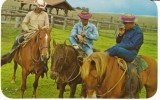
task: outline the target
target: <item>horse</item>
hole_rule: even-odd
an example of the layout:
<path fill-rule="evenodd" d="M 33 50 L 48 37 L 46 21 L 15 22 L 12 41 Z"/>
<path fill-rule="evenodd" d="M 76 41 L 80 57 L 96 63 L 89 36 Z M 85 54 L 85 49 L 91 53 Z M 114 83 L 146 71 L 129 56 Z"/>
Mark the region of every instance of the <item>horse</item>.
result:
<path fill-rule="evenodd" d="M 72 46 L 68 45 L 67 46 L 65 41 L 64 44 L 56 44 L 56 43 L 53 39 L 53 46 L 54 48 L 51 55 L 51 73 L 50 75 L 51 79 L 56 80 L 58 76 L 57 87 L 58 90 L 59 88 L 59 98 L 63 98 L 63 94 L 65 90 L 65 86 L 68 85 L 69 85 L 71 90 L 70 93 L 70 98 L 73 98 L 75 93 L 77 84 L 78 84 L 82 83 L 82 79 L 81 79 L 79 70 L 80 66 L 79 61 L 77 58 L 78 54 L 77 50 L 75 50 Z"/>
<path fill-rule="evenodd" d="M 35 79 L 33 85 L 34 88 L 32 96 L 34 99 L 36 96 L 36 90 L 38 86 L 38 82 L 40 75 L 43 79 L 44 74 L 46 71 L 47 70 L 43 67 L 46 66 L 48 60 L 50 56 L 50 44 L 51 38 L 50 33 L 52 29 L 50 28 L 38 28 L 40 29 L 36 31 L 24 45 L 19 47 L 15 54 L 13 58 L 14 64 L 14 71 L 12 79 L 12 83 L 15 83 L 16 75 L 16 71 L 19 63 L 20 67 L 21 65 L 22 71 L 22 78 L 21 93 L 21 97 L 23 98 L 26 87 L 27 76 L 31 73 L 35 73 Z"/>
<path fill-rule="evenodd" d="M 83 59 L 83 64 L 80 70 L 82 79 L 84 82 L 86 86 L 87 90 L 87 97 L 90 98 L 127 98 L 125 90 L 126 75 L 127 65 L 125 61 L 123 60 L 119 60 L 115 57 L 112 57 L 108 55 L 110 54 L 103 52 L 96 52 L 92 54 L 87 58 Z M 148 66 L 146 69 L 139 72 L 139 78 L 141 85 L 138 89 L 135 93 L 134 91 L 134 98 L 139 98 L 139 93 L 143 86 L 145 87 L 146 91 L 146 98 L 148 98 L 152 97 L 155 93 L 157 89 L 157 61 L 154 59 L 148 56 L 142 55 L 140 55 L 140 58 L 145 60 L 146 63 L 147 61 Z M 124 68 L 120 67 L 120 65 L 126 66 Z M 118 63 L 121 62 L 121 64 Z"/>

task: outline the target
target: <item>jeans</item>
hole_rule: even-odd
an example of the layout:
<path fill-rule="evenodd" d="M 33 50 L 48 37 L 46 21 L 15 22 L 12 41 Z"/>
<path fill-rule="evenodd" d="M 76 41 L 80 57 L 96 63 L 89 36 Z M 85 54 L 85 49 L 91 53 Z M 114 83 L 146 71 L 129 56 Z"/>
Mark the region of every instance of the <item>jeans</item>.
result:
<path fill-rule="evenodd" d="M 85 53 L 85 55 L 86 53 L 88 57 L 89 56 L 93 53 L 93 49 L 91 48 L 86 44 L 80 43 L 80 45 L 82 48 L 82 49 Z M 78 43 L 76 38 L 72 37 L 70 37 L 69 40 L 72 46 L 75 45 L 79 44 Z"/>
<path fill-rule="evenodd" d="M 130 50 L 128 50 L 124 48 L 118 46 L 114 46 L 105 51 L 106 52 L 108 52 L 110 56 L 117 56 L 124 59 L 125 61 L 130 62 L 134 60 L 134 59 L 137 55 L 136 51 Z"/>

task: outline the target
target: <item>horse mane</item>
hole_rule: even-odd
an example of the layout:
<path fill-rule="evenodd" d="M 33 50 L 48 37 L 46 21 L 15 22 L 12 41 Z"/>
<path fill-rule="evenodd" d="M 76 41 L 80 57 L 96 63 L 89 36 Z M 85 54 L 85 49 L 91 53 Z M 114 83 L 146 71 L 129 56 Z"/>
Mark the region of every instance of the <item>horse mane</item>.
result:
<path fill-rule="evenodd" d="M 86 77 L 90 74 L 89 73 L 91 66 L 91 62 L 94 61 L 95 63 L 97 74 L 99 79 L 101 79 L 104 74 L 105 73 L 108 61 L 109 54 L 104 52 L 96 52 L 92 53 L 89 57 L 85 58 L 84 59 L 83 64 L 80 71 L 81 71 L 81 75 L 82 79 L 86 79 L 84 78 Z"/>

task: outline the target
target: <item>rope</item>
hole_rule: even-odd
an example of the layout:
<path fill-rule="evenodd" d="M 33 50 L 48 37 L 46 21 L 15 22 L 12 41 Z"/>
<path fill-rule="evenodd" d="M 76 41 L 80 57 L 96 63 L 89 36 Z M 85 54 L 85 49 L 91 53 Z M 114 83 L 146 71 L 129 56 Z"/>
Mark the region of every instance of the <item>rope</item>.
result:
<path fill-rule="evenodd" d="M 18 39 L 18 42 L 21 46 L 22 45 L 23 48 L 29 40 L 30 41 L 35 34 L 36 36 L 36 31 L 34 30 L 29 33 L 27 33 L 22 36 L 24 36 L 24 40 L 21 44 L 19 41 Z"/>
<path fill-rule="evenodd" d="M 123 59 L 116 57 L 117 59 L 117 61 L 120 66 L 124 66 L 125 67 L 124 72 L 120 78 L 112 88 L 111 88 L 103 94 L 101 95 L 96 95 L 102 97 L 103 97 L 108 93 L 112 91 L 119 83 L 122 79 L 126 72 L 128 68 L 127 69 L 127 64 L 126 63 Z"/>

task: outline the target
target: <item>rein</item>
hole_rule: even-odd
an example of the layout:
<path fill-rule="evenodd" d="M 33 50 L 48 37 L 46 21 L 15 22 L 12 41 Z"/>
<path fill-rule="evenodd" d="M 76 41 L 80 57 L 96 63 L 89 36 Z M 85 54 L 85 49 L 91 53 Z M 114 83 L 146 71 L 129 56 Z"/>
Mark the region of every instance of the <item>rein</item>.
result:
<path fill-rule="evenodd" d="M 119 66 L 124 65 L 125 69 L 124 67 L 124 71 L 120 78 L 115 84 L 114 86 L 104 93 L 100 95 L 96 95 L 102 97 L 103 97 L 114 89 L 119 83 L 122 79 L 126 72 L 128 68 L 126 63 L 123 59 L 117 58 L 117 59 Z"/>
<path fill-rule="evenodd" d="M 77 78 L 80 74 L 80 70 L 79 72 L 75 77 L 71 78 L 76 70 L 78 68 L 76 67 L 75 67 L 73 72 L 71 74 L 68 79 L 65 80 L 61 83 L 68 83 L 72 81 Z M 65 63 L 67 59 L 68 50 L 66 50 L 67 52 L 64 58 L 65 58 L 65 59 L 62 65 L 61 66 L 61 71 L 63 67 L 63 66 Z"/>
<path fill-rule="evenodd" d="M 101 94 L 95 94 L 100 97 L 104 97 L 105 95 L 109 93 L 117 86 L 124 76 L 128 68 L 126 63 L 123 59 L 117 58 L 117 59 L 119 66 L 120 66 L 124 65 L 123 69 L 124 69 L 124 71 L 119 80 L 115 83 L 113 87 L 106 91 L 105 93 Z M 95 86 L 87 86 L 86 84 L 87 89 L 92 90 L 97 90 L 97 89 L 100 85 L 99 84 Z M 92 74 L 92 78 L 93 76 L 96 80 L 98 78 L 95 78 Z M 124 67 L 125 67 L 126 68 L 124 68 Z"/>
<path fill-rule="evenodd" d="M 34 58 L 33 55 L 31 43 L 30 41 L 30 50 L 32 61 L 35 63 L 39 63 L 41 59 L 40 58 L 40 57 L 37 59 Z"/>

